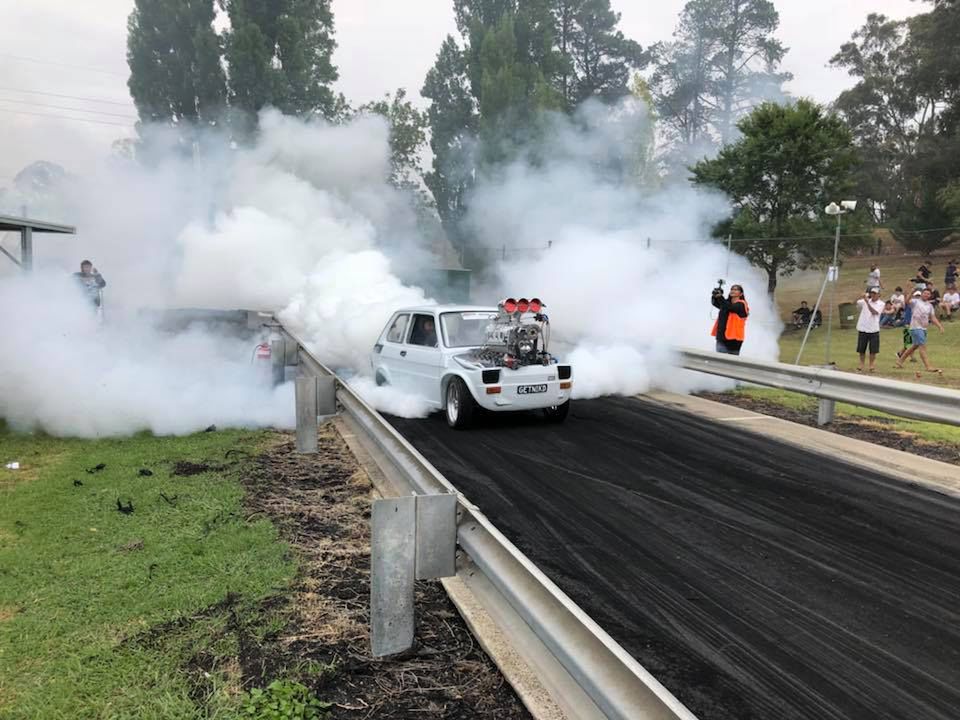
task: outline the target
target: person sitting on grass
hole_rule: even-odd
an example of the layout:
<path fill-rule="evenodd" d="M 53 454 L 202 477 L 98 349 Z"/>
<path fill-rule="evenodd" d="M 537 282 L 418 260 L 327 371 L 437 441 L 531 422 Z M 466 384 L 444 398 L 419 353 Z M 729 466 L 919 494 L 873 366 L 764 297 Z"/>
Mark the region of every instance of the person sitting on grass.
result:
<path fill-rule="evenodd" d="M 930 365 L 926 347 L 927 337 L 927 329 L 930 322 L 937 326 L 942 334 L 945 330 L 936 316 L 934 307 L 930 302 L 930 290 L 924 290 L 920 298 L 914 297 L 911 302 L 912 314 L 910 324 L 910 332 L 912 344 L 899 358 L 894 368 L 902 369 L 904 360 L 911 356 L 914 352 L 918 350 L 926 371 L 942 374 L 941 370 Z M 917 377 L 921 376 L 918 371 Z"/>
<path fill-rule="evenodd" d="M 955 285 L 947 289 L 944 294 L 939 305 L 941 313 L 941 317 L 952 321 L 952 315 L 960 310 L 960 293 Z"/>
<path fill-rule="evenodd" d="M 890 301 L 898 312 L 902 311 L 906 304 L 906 299 L 903 290 L 901 286 L 897 286 L 891 296 Z"/>
<path fill-rule="evenodd" d="M 800 307 L 793 311 L 792 316 L 793 324 L 795 328 L 800 328 L 804 327 L 809 323 L 812 312 L 806 301 L 801 301 Z"/>
<path fill-rule="evenodd" d="M 898 317 L 899 313 L 891 301 L 887 301 L 881 314 L 880 319 L 880 328 L 890 328 L 897 327 Z"/>

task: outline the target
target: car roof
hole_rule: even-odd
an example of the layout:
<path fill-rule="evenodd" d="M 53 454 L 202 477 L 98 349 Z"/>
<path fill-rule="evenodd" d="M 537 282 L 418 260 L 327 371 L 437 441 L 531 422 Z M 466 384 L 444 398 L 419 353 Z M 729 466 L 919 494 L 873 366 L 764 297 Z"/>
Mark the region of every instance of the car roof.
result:
<path fill-rule="evenodd" d="M 448 312 L 497 312 L 497 308 L 492 306 L 446 304 L 444 305 L 437 305 L 410 307 L 398 309 L 396 313 L 426 313 L 430 314 Z"/>

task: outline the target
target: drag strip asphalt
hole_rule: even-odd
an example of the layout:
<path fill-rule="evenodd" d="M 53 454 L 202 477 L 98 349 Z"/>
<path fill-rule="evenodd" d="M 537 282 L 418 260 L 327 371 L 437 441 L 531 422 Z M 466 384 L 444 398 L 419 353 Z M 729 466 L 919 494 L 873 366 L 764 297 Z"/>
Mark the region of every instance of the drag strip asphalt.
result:
<path fill-rule="evenodd" d="M 533 414 L 488 416 L 475 428 L 461 432 L 448 428 L 441 413 L 424 420 L 388 419 L 469 499 L 576 602 L 702 720 L 755 719 L 955 720 L 960 717 L 960 500 L 750 433 L 749 424 L 716 423 L 637 398 L 576 401 L 565 425 L 549 425 Z"/>

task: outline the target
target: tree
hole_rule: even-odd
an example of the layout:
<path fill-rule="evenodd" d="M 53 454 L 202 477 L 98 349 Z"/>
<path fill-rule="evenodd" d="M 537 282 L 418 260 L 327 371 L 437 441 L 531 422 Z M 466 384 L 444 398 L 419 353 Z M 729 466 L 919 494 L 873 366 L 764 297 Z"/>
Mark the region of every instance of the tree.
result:
<path fill-rule="evenodd" d="M 742 137 L 722 148 L 715 160 L 701 160 L 692 170 L 694 183 L 716 188 L 727 194 L 733 205 L 732 216 L 715 230 L 719 234 L 745 240 L 733 244 L 736 250 L 767 272 L 769 293 L 776 289 L 778 274 L 789 274 L 797 268 L 824 258 L 832 249 L 832 242 L 814 243 L 796 238 L 824 230 L 823 209 L 829 202 L 846 196 L 852 185 L 856 154 L 850 132 L 838 116 L 807 100 L 799 100 L 790 105 L 763 103 L 737 124 Z"/>
<path fill-rule="evenodd" d="M 127 61 L 131 72 L 128 85 L 142 123 L 152 122 L 183 126 L 215 123 L 224 109 L 226 100 L 225 74 L 221 65 L 219 40 L 213 28 L 214 12 L 213 0 L 137 0 L 128 19 Z"/>
<path fill-rule="evenodd" d="M 648 57 L 639 44 L 625 37 L 616 27 L 621 16 L 610 8 L 610 0 L 554 0 L 552 9 L 554 21 L 554 41 L 562 63 L 557 78 L 557 86 L 568 112 L 573 110 L 589 97 L 597 97 L 608 103 L 628 95 L 631 70 L 641 69 L 647 62 Z"/>
<path fill-rule="evenodd" d="M 779 16 L 770 0 L 692 0 L 684 6 L 673 41 L 654 46 L 654 71 L 651 77 L 651 87 L 660 119 L 671 129 L 680 163 L 684 163 L 699 155 L 707 154 L 716 144 L 730 142 L 737 119 L 761 101 L 783 99 L 780 86 L 792 76 L 777 69 L 786 51 L 773 35 L 779 25 Z"/>
<path fill-rule="evenodd" d="M 427 116 L 415 108 L 411 102 L 406 99 L 406 90 L 398 89 L 394 95 L 387 94 L 382 100 L 365 104 L 359 108 L 359 112 L 380 115 L 388 121 L 390 127 L 391 171 L 390 181 L 394 186 L 418 191 L 422 170 L 420 162 L 420 153 L 426 139 Z"/>
<path fill-rule="evenodd" d="M 432 169 L 423 179 L 432 194 L 444 229 L 453 244 L 462 250 L 464 243 L 460 222 L 465 212 L 465 197 L 473 182 L 473 139 L 479 127 L 479 119 L 476 100 L 471 92 L 467 69 L 467 58 L 453 37 L 448 36 L 441 47 L 434 65 L 427 74 L 421 94 L 432 101 L 426 113 L 430 131 L 430 146 L 433 154 Z"/>
<path fill-rule="evenodd" d="M 713 45 L 716 51 L 711 59 L 712 73 L 711 94 L 716 98 L 717 126 L 721 144 L 729 141 L 737 119 L 760 100 L 779 100 L 783 98 L 782 84 L 793 77 L 788 73 L 776 71 L 787 50 L 772 36 L 779 26 L 779 16 L 772 2 L 768 0 L 722 0 L 713 4 L 717 12 L 713 20 Z"/>
<path fill-rule="evenodd" d="M 330 87 L 339 77 L 331 58 L 335 47 L 333 19 L 330 0 L 221 0 L 230 20 L 230 30 L 224 34 L 225 54 L 229 70 L 230 100 L 242 132 L 249 132 L 255 127 L 257 114 L 264 106 L 271 105 L 286 114 L 301 116 L 319 115 L 329 119 L 338 114 L 338 99 Z"/>
<path fill-rule="evenodd" d="M 904 21 L 891 21 L 882 15 L 870 14 L 865 23 L 830 61 L 834 66 L 846 68 L 850 74 L 858 79 L 856 85 L 838 96 L 835 106 L 850 125 L 862 158 L 862 164 L 857 175 L 858 193 L 864 196 L 876 222 L 888 225 L 902 244 L 911 249 L 927 252 L 950 243 L 949 233 L 918 232 L 949 224 L 949 214 L 939 200 L 939 192 L 951 178 L 949 139 L 943 132 L 941 118 L 947 105 L 948 89 L 930 63 L 940 63 L 941 53 L 930 53 L 936 29 L 930 14 L 922 14 Z"/>

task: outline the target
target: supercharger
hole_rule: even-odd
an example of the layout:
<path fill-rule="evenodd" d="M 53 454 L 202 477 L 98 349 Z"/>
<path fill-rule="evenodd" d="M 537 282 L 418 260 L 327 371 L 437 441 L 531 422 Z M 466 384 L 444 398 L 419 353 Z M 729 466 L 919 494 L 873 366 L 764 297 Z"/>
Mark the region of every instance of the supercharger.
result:
<path fill-rule="evenodd" d="M 487 326 L 484 345 L 475 352 L 475 358 L 485 365 L 512 368 L 533 365 L 549 365 L 555 362 L 547 348 L 550 336 L 549 317 L 543 312 L 545 305 L 537 298 L 516 300 L 508 297 L 499 304 L 497 317 Z"/>

